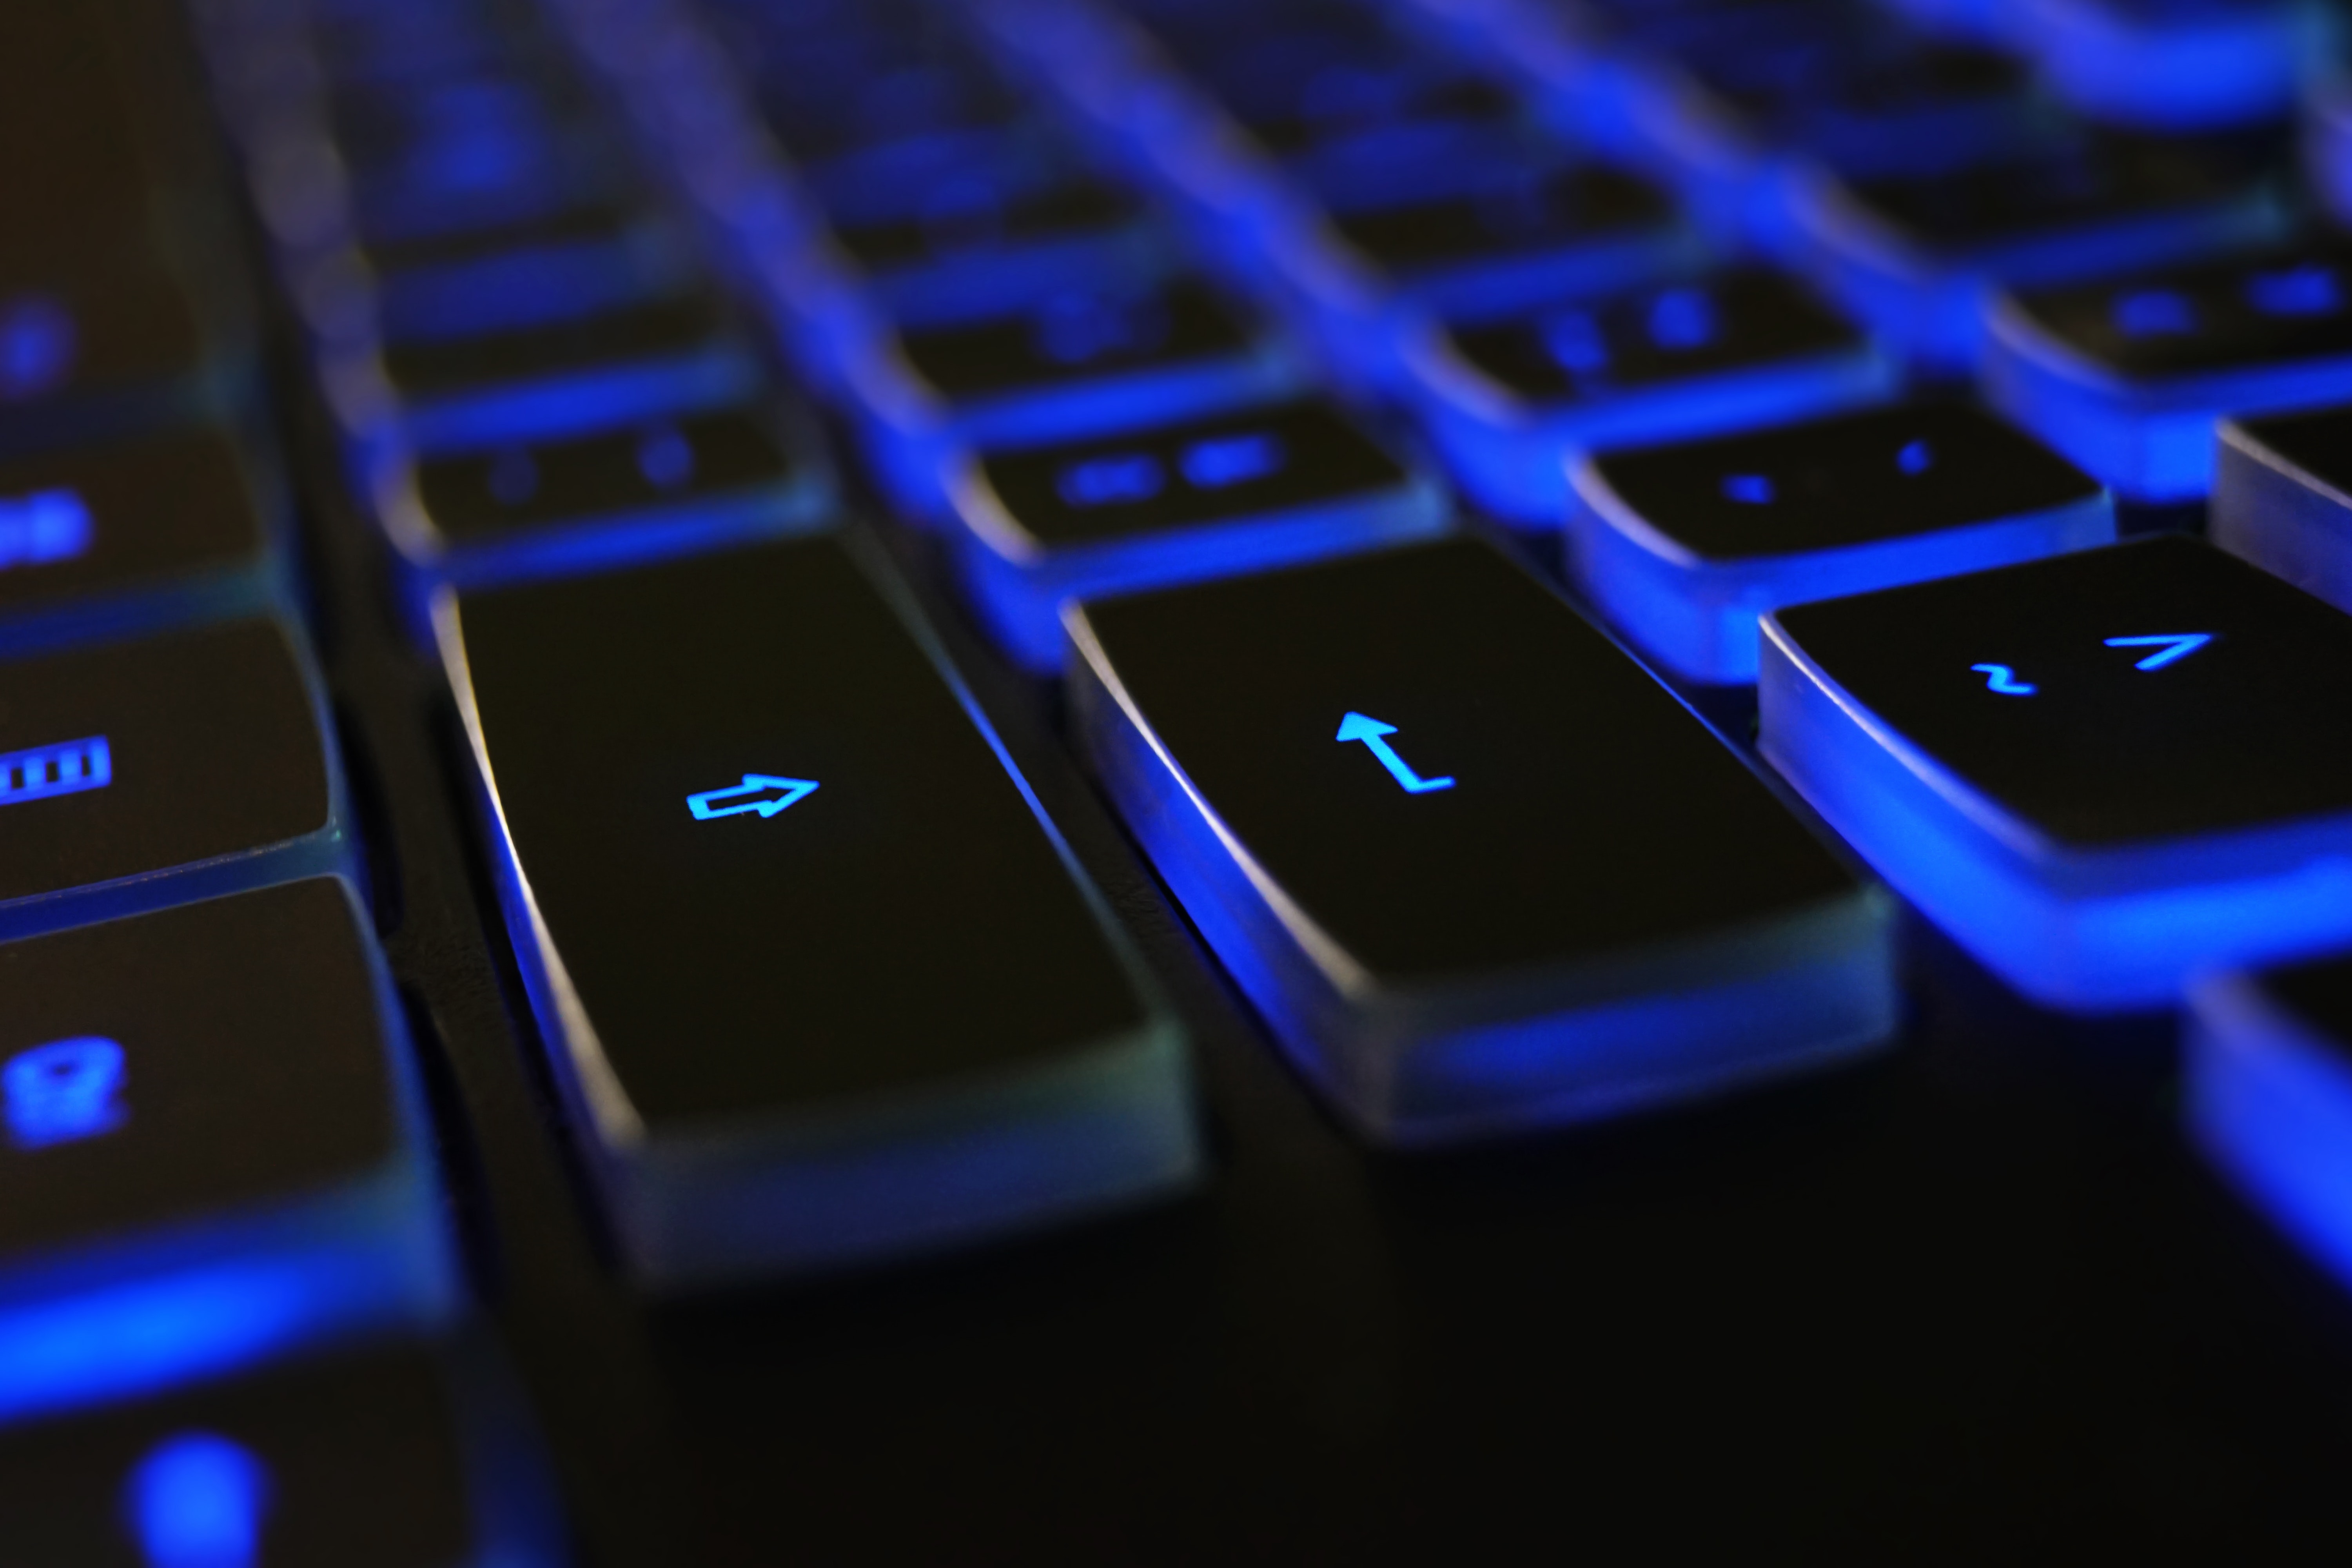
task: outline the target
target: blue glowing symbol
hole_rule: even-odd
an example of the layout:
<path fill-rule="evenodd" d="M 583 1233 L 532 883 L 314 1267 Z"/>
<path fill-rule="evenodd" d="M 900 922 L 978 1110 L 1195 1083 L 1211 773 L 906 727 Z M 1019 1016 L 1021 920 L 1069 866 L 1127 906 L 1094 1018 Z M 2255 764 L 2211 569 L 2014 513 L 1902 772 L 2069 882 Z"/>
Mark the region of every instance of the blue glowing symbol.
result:
<path fill-rule="evenodd" d="M 1706 347 L 1716 340 L 1719 329 L 1715 301 L 1702 289 L 1685 287 L 1665 290 L 1653 300 L 1646 322 L 1651 339 L 1660 349 L 1686 352 Z"/>
<path fill-rule="evenodd" d="M 77 352 L 77 334 L 72 316 L 60 303 L 46 296 L 31 295 L 12 300 L 0 309 L 0 398 L 16 399 L 46 392 L 63 380 L 70 368 Z"/>
<path fill-rule="evenodd" d="M 1091 458 L 1073 465 L 1060 474 L 1055 489 L 1065 502 L 1074 508 L 1090 508 L 1101 505 L 1146 501 L 1160 494 L 1166 481 L 1159 459 L 1145 452 Z"/>
<path fill-rule="evenodd" d="M 1396 728 L 1352 710 L 1344 717 L 1335 738 L 1342 743 L 1360 742 L 1407 793 L 1418 794 L 1450 789 L 1456 782 L 1452 776 L 1423 779 L 1404 762 L 1383 738 L 1396 732 Z"/>
<path fill-rule="evenodd" d="M 1724 476 L 1720 483 L 1720 492 L 1727 500 L 1745 505 L 1769 505 L 1775 500 L 1776 489 L 1771 479 L 1767 476 L 1748 474 Z"/>
<path fill-rule="evenodd" d="M 2120 295 L 2111 304 L 2111 319 L 2116 329 L 2126 337 L 2142 338 L 2191 333 L 2198 328 L 2194 304 L 2184 295 L 2172 289 L 2150 289 Z"/>
<path fill-rule="evenodd" d="M 697 467 L 693 448 L 683 435 L 674 428 L 663 427 L 647 434 L 637 449 L 637 466 L 645 479 L 658 489 L 672 489 L 689 482 Z"/>
<path fill-rule="evenodd" d="M 1896 457 L 1896 466 L 1901 472 L 1908 476 L 1916 476 L 1925 472 L 1933 465 L 1934 458 L 1931 445 L 1923 439 L 1911 441 L 1901 448 Z"/>
<path fill-rule="evenodd" d="M 2331 268 L 2317 264 L 2306 264 L 2279 271 L 2255 273 L 2247 279 L 2244 288 L 2245 300 L 2256 310 L 2268 315 L 2294 317 L 2328 315 L 2341 310 L 2343 302 L 2336 275 Z"/>
<path fill-rule="evenodd" d="M 1596 320 L 1588 312 L 1579 310 L 1559 313 L 1546 319 L 1541 326 L 1547 348 L 1559 366 L 1574 375 L 1594 375 L 1608 369 L 1612 356 L 1604 336 Z"/>
<path fill-rule="evenodd" d="M 508 506 L 520 506 L 529 501 L 537 494 L 540 479 L 537 465 L 529 452 L 520 449 L 510 449 L 501 453 L 494 461 L 488 476 L 488 488 L 495 500 Z"/>
<path fill-rule="evenodd" d="M 2154 670 L 2173 663 L 2195 652 L 2213 640 L 2211 634 L 2175 634 L 2112 637 L 2105 639 L 2105 646 L 2115 647 L 2154 647 L 2159 650 L 2137 661 L 2135 668 L 2140 670 Z"/>
<path fill-rule="evenodd" d="M 11 1142 L 24 1150 L 99 1136 L 121 1125 L 127 1116 L 118 1100 L 125 1075 L 123 1049 L 115 1040 L 100 1037 L 80 1037 L 54 1041 L 20 1052 L 0 1066 L 0 1101 Z"/>
<path fill-rule="evenodd" d="M 110 751 L 106 737 L 99 736 L 23 751 L 0 754 L 0 806 L 104 788 L 111 782 Z"/>
<path fill-rule="evenodd" d="M 1066 294 L 1051 298 L 1034 317 L 1036 350 L 1050 362 L 1067 366 L 1084 364 L 1116 354 L 1139 355 L 1160 348 L 1171 331 L 1165 310 L 1150 300 L 1134 304 L 1093 294 Z"/>
<path fill-rule="evenodd" d="M 2006 665 L 1987 663 L 1969 666 L 1972 671 L 1988 675 L 1987 690 L 2003 695 L 2028 696 L 2036 694 L 2038 687 L 2017 679 L 2011 668 Z"/>
<path fill-rule="evenodd" d="M 1184 450 L 1179 465 L 1187 480 L 1201 489 L 1220 489 L 1261 479 L 1281 471 L 1287 459 L 1281 440 L 1272 434 L 1260 432 L 1206 439 Z"/>
<path fill-rule="evenodd" d="M 764 818 L 774 816 L 820 788 L 817 782 L 746 773 L 739 785 L 699 793 L 687 797 L 689 807 L 696 820 L 709 820 L 755 812 Z"/>
<path fill-rule="evenodd" d="M 130 1476 L 125 1490 L 125 1511 L 149 1568 L 257 1568 L 260 1563 L 263 1528 L 271 1489 L 267 1467 L 249 1450 L 229 1439 L 205 1433 L 187 1433 L 170 1437 L 148 1453 Z"/>
<path fill-rule="evenodd" d="M 0 570 L 20 565 L 37 565 L 77 558 L 89 551 L 95 540 L 96 527 L 87 506 L 76 491 L 62 489 L 40 491 L 16 498 L 0 498 Z"/>

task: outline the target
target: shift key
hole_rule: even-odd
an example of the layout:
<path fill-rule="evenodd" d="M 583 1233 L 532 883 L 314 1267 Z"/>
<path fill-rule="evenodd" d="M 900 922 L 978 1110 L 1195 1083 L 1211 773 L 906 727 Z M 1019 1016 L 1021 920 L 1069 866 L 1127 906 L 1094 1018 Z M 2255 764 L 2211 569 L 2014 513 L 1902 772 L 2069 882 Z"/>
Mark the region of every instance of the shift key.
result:
<path fill-rule="evenodd" d="M 556 1069 L 630 1263 L 659 1289 L 871 1261 L 1108 1210 L 1184 1186 L 1199 1167 L 1183 1043 L 1101 902 L 909 617 L 850 546 L 823 538 L 442 601 L 440 641 L 488 793 L 509 921 Z"/>

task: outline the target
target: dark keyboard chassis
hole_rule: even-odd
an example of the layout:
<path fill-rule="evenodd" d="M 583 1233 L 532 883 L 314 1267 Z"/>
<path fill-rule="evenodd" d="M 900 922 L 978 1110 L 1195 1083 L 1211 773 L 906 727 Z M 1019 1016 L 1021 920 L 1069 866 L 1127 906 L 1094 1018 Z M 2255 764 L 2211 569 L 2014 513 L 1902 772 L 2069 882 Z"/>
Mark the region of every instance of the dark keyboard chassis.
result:
<path fill-rule="evenodd" d="M 1975 1560 L 2085 1546 L 2253 1558 L 2266 1545 L 2342 1534 L 2340 1487 L 2352 1441 L 2352 1303 L 2210 1178 L 2177 1131 L 2170 1018 L 2089 1026 L 2033 1012 L 1916 920 L 1906 933 L 1914 1015 L 1903 1048 L 1876 1064 L 1708 1108 L 1464 1154 L 1382 1157 L 1345 1138 L 1291 1076 L 1056 740 L 1051 700 L 984 649 L 913 542 L 888 538 L 1007 745 L 1191 1020 L 1216 1163 L 1204 1192 L 1171 1208 L 1078 1231 L 808 1287 L 654 1307 L 619 1279 L 571 1151 L 474 830 L 463 740 L 437 673 L 400 637 L 371 528 L 344 498 L 322 416 L 289 398 L 320 634 L 368 840 L 378 921 L 425 1054 L 467 1248 L 487 1311 L 535 1402 L 585 1563 L 663 1565 L 862 1562 L 1457 1562 L 1614 1547 Z M 1700 704 L 1725 732 L 1746 739 L 1753 697 Z M 293 355 L 278 353 L 279 386 L 300 384 Z"/>

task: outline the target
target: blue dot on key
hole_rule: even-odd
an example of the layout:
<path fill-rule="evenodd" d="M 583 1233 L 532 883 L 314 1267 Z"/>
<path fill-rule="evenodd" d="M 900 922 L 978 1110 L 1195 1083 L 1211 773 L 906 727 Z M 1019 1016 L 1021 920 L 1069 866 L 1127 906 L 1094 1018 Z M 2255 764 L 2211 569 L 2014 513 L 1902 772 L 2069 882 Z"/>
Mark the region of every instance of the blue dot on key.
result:
<path fill-rule="evenodd" d="M 96 1136 L 115 1129 L 126 1119 L 119 1097 L 124 1076 L 124 1051 L 116 1040 L 95 1036 L 57 1040 L 19 1053 L 0 1066 L 0 1099 L 11 1143 L 28 1150 Z"/>
<path fill-rule="evenodd" d="M 261 1561 L 262 1536 L 270 1488 L 267 1468 L 245 1447 L 226 1438 L 203 1432 L 172 1436 L 150 1452 L 132 1473 L 127 1488 L 126 1510 L 149 1568 L 255 1568 Z"/>
<path fill-rule="evenodd" d="M 1720 491 L 1726 500 L 1743 505 L 1769 505 L 1776 500 L 1776 488 L 1769 476 L 1754 474 L 1726 475 L 1720 482 Z"/>

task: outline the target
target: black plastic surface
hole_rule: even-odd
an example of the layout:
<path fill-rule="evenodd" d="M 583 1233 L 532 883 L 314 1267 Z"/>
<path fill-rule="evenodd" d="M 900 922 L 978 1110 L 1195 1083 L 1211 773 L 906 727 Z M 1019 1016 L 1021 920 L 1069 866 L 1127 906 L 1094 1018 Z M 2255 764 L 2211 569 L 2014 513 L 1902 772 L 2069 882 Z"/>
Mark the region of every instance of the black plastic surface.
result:
<path fill-rule="evenodd" d="M 2338 245 L 2232 258 L 2137 274 L 2121 280 L 2021 291 L 2017 308 L 2062 344 L 2118 375 L 2137 381 L 2352 357 L 2352 247 Z"/>
<path fill-rule="evenodd" d="M 14 560 L 0 574 L 0 615 L 45 609 L 81 595 L 160 586 L 186 575 L 257 565 L 265 543 L 257 505 L 238 444 L 224 430 L 198 426 L 87 448 L 20 458 L 0 466 L 0 510 L 30 505 L 58 491 L 70 496 L 89 521 L 88 546 L 69 556 L 36 561 Z"/>
<path fill-rule="evenodd" d="M 1250 325 L 1202 283 L 1187 280 L 1158 288 L 1119 291 L 1068 290 L 1028 312 L 964 323 L 908 328 L 898 336 L 901 351 L 917 374 L 940 395 L 954 402 L 1038 391 L 1107 374 L 1159 370 L 1229 358 L 1248 351 L 1254 340 Z"/>

